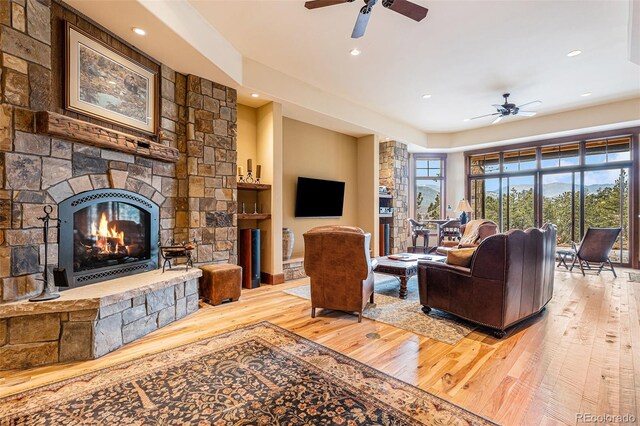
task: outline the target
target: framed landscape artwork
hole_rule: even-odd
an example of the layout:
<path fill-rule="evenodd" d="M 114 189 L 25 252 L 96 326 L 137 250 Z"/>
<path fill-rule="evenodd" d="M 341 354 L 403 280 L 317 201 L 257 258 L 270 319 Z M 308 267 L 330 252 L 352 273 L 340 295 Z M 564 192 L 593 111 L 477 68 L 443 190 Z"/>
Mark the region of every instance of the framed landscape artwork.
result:
<path fill-rule="evenodd" d="M 150 134 L 155 136 L 157 127 L 157 73 L 124 56 L 78 28 L 68 23 L 66 27 L 66 108 L 82 114 L 88 115 Z"/>

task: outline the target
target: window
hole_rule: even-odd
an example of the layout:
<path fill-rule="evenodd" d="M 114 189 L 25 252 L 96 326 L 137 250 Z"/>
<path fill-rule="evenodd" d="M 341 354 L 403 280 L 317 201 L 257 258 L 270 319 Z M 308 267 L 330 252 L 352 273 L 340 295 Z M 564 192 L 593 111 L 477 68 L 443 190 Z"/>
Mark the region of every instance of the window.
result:
<path fill-rule="evenodd" d="M 429 157 L 415 156 L 415 205 L 416 219 L 420 221 L 425 219 L 442 217 L 444 209 L 443 199 L 444 177 L 444 167 L 445 157 Z"/>
<path fill-rule="evenodd" d="M 484 218 L 495 221 L 503 232 L 512 229 L 523 229 L 549 222 L 557 226 L 557 246 L 571 246 L 571 242 L 580 240 L 588 227 L 622 227 L 622 232 L 611 254 L 611 261 L 628 264 L 631 258 L 630 229 L 630 198 L 629 175 L 632 167 L 631 150 L 632 137 L 626 136 L 606 139 L 590 140 L 470 156 L 468 164 L 469 196 L 474 218 Z"/>
<path fill-rule="evenodd" d="M 542 147 L 541 152 L 541 168 L 552 168 L 563 167 L 578 166 L 580 159 L 580 144 L 568 144 L 566 145 L 562 145 Z"/>
<path fill-rule="evenodd" d="M 586 164 L 600 164 L 621 161 L 630 161 L 630 138 L 619 138 L 621 139 L 590 141 L 586 142 L 585 152 L 585 160 Z"/>
<path fill-rule="evenodd" d="M 536 149 L 528 149 L 530 150 L 505 152 L 503 158 L 503 171 L 506 172 L 514 171 L 531 170 L 537 168 L 536 155 Z"/>
<path fill-rule="evenodd" d="M 479 156 L 475 156 L 471 158 L 471 174 L 485 174 L 496 173 L 500 172 L 500 154 L 491 154 Z"/>

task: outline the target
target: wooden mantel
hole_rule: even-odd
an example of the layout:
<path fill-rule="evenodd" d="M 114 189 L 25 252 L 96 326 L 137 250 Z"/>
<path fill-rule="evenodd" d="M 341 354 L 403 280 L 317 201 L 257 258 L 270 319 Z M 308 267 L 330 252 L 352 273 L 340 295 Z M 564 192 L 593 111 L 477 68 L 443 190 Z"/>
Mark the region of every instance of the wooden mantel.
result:
<path fill-rule="evenodd" d="M 115 150 L 168 162 L 177 162 L 179 153 L 177 149 L 139 137 L 128 134 L 52 112 L 46 111 L 36 112 L 36 132 L 76 142 L 80 142 L 102 148 Z"/>

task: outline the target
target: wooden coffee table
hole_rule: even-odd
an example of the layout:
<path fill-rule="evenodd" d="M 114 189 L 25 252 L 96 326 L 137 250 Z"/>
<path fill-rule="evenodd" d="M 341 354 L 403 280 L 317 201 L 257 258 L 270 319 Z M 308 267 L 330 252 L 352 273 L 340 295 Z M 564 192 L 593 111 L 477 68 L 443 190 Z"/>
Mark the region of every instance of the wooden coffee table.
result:
<path fill-rule="evenodd" d="M 374 270 L 374 272 L 393 276 L 400 281 L 399 296 L 402 299 L 406 299 L 407 295 L 407 284 L 409 279 L 413 276 L 417 274 L 418 262 L 420 260 L 443 262 L 446 260 L 446 256 L 418 254 L 404 253 L 400 253 L 392 256 L 401 256 L 406 257 L 407 260 L 396 260 L 389 258 L 389 256 L 380 257 L 376 259 L 378 263 Z"/>

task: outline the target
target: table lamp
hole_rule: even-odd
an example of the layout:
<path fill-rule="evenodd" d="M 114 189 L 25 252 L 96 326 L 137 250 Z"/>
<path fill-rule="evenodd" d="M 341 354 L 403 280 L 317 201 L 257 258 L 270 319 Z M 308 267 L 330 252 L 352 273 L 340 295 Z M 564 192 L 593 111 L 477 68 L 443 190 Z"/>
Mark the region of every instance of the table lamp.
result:
<path fill-rule="evenodd" d="M 462 224 L 466 224 L 470 218 L 470 214 L 468 215 L 467 216 L 467 212 L 471 213 L 472 209 L 469 203 L 466 199 L 462 198 L 464 199 L 460 200 L 456 208 L 455 212 L 457 213 L 461 213 L 459 217 L 461 225 Z"/>

